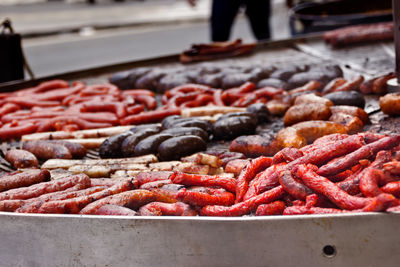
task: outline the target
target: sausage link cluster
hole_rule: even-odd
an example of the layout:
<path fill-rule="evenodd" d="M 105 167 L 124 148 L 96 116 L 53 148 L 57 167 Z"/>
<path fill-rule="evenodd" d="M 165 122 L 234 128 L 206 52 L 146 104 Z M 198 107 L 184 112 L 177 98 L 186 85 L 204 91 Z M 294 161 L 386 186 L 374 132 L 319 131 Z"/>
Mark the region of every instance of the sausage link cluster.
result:
<path fill-rule="evenodd" d="M 49 181 L 50 175 L 47 170 L 28 170 L 10 173 L 2 177 L 0 185 L 0 210 L 24 213 L 93 214 L 99 215 L 144 216 L 159 216 L 163 215 L 176 216 L 241 216 L 250 214 L 258 216 L 275 215 L 320 214 L 355 212 L 400 211 L 400 166 L 399 161 L 400 135 L 388 136 L 368 133 L 354 135 L 340 134 L 329 135 L 318 139 L 312 144 L 299 149 L 293 148 L 283 149 L 273 157 L 260 157 L 250 160 L 231 160 L 227 166 L 238 169 L 237 179 L 220 176 L 190 174 L 179 172 L 144 172 L 137 174 L 135 178 L 105 179 L 91 179 L 84 174 L 80 174 Z"/>
<path fill-rule="evenodd" d="M 0 115 L 1 121 L 0 126 L 0 140 L 6 140 L 19 138 L 23 135 L 35 132 L 42 132 L 58 130 L 69 131 L 84 129 L 102 128 L 120 124 L 127 118 L 142 111 L 155 109 L 157 105 L 153 92 L 146 90 L 129 90 L 121 91 L 115 86 L 111 84 L 86 85 L 81 82 L 75 82 L 71 85 L 65 81 L 61 80 L 55 80 L 44 82 L 35 87 L 25 89 L 14 92 L 0 94 Z"/>
<path fill-rule="evenodd" d="M 211 124 L 203 120 L 191 118 L 184 118 L 176 115 L 165 118 L 161 124 L 155 124 L 141 125 L 134 127 L 129 131 L 108 138 L 100 145 L 99 155 L 103 158 L 115 158 L 139 156 L 149 154 L 157 154 L 160 160 L 179 160 L 180 158 L 206 149 L 206 143 L 209 139 L 209 132 L 211 129 Z"/>

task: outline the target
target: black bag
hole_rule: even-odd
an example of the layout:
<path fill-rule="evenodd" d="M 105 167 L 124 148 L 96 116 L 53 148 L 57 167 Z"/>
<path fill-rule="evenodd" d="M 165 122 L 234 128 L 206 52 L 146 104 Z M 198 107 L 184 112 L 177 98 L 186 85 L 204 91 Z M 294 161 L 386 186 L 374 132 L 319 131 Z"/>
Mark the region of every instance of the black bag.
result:
<path fill-rule="evenodd" d="M 29 73 L 32 78 L 33 75 L 30 69 L 26 64 L 22 49 L 21 42 L 21 35 L 14 32 L 12 28 L 11 23 L 7 18 L 0 26 L 0 83 L 15 80 L 19 80 L 24 79 L 24 66 L 26 66 Z"/>

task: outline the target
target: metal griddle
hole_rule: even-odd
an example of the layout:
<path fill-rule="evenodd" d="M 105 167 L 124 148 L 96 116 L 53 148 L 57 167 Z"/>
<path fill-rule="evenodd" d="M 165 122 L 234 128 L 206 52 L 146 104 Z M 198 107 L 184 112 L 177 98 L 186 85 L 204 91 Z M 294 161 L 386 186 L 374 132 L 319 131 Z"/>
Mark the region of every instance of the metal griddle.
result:
<path fill-rule="evenodd" d="M 196 217 L 130 217 L 62 215 L 20 214 L 0 212 L 0 234 L 2 245 L 0 249 L 1 266 L 378 266 L 398 266 L 400 246 L 399 237 L 400 214 L 377 213 L 359 214 L 251 217 L 247 216 L 236 218 Z M 233 59 L 217 60 L 229 64 L 249 63 L 262 61 L 269 64 L 320 64 L 325 63 L 340 64 L 347 77 L 361 72 L 367 79 L 394 70 L 394 51 L 392 42 L 354 46 L 350 48 L 334 50 L 324 45 L 319 35 L 310 37 L 263 43 L 259 45 L 252 55 Z M 0 86 L 0 91 L 11 91 L 21 89 L 44 80 L 59 78 L 71 81 L 79 79 L 90 84 L 106 82 L 109 75 L 115 72 L 141 66 L 169 67 L 179 64 L 177 54 L 166 57 L 83 70 L 46 77 L 31 81 L 13 82 Z"/>

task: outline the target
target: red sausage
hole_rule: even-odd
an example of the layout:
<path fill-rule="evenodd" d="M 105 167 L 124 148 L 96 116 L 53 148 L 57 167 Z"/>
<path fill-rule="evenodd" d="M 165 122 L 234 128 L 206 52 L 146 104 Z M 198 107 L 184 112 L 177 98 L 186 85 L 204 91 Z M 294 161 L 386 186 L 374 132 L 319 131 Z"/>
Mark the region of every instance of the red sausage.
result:
<path fill-rule="evenodd" d="M 29 151 L 16 149 L 12 149 L 8 151 L 7 151 L 5 155 L 5 159 L 13 165 L 13 167 L 17 169 L 22 168 L 29 168 L 33 167 L 37 168 L 38 166 L 38 161 L 36 157 L 31 153 Z"/>
<path fill-rule="evenodd" d="M 105 215 L 124 216 L 135 216 L 138 214 L 134 210 L 116 205 L 107 204 L 99 208 L 95 213 L 95 215 Z"/>
<path fill-rule="evenodd" d="M 21 187 L 13 189 L 0 193 L 0 200 L 15 199 L 27 199 L 37 197 L 43 194 L 51 193 L 52 192 L 61 191 L 76 185 L 77 184 L 83 184 L 90 187 L 90 180 L 88 176 L 84 174 L 80 174 L 78 175 L 70 176 L 47 182 L 42 182 L 26 187 L 22 187 L 16 182 L 16 187 Z M 45 181 L 50 179 L 50 175 L 49 171 L 45 170 L 30 170 L 16 175 L 18 177 L 22 177 L 17 180 L 31 180 L 35 178 L 38 179 L 33 182 L 41 181 Z"/>
<path fill-rule="evenodd" d="M 139 212 L 141 216 L 163 216 L 161 215 L 168 216 L 196 216 L 197 212 L 192 209 L 189 205 L 180 202 L 172 203 L 153 202 L 144 206 L 139 209 Z"/>
<path fill-rule="evenodd" d="M 134 209 L 136 209 L 142 206 L 155 200 L 154 194 L 147 190 L 137 189 L 112 195 L 98 200 L 91 203 L 81 210 L 79 214 L 95 214 L 98 209 L 106 204 L 110 204 L 127 207 Z"/>
<path fill-rule="evenodd" d="M 50 175 L 49 171 L 45 170 L 27 170 L 20 173 L 12 173 L 1 177 L 0 182 L 0 191 L 4 191 L 16 188 L 29 186 L 46 181 L 50 179 Z M 9 192 L 0 193 L 0 199 L 11 199 L 7 197 L 13 196 L 13 192 Z"/>
<path fill-rule="evenodd" d="M 57 158 L 62 159 L 72 159 L 72 155 L 70 151 L 69 151 L 67 147 L 61 144 L 54 143 L 50 141 L 46 140 L 36 140 L 32 141 L 27 141 L 23 143 L 22 147 L 23 149 L 28 151 L 35 155 L 37 158 L 45 160 L 49 159 L 53 159 Z"/>

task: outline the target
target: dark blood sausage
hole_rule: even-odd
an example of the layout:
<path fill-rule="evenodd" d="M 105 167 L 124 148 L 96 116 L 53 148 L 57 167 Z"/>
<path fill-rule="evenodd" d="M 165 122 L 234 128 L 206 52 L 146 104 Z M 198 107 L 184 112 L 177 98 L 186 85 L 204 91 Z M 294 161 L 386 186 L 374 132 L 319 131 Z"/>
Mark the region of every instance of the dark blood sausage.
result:
<path fill-rule="evenodd" d="M 191 118 L 183 118 L 179 115 L 171 115 L 173 116 L 169 116 L 164 119 L 163 119 L 161 123 L 163 128 L 166 129 L 170 128 L 174 123 L 176 121 L 180 119 L 188 120 Z"/>
<path fill-rule="evenodd" d="M 135 211 L 128 208 L 116 205 L 108 204 L 99 208 L 94 214 L 97 215 L 107 215 L 130 216 L 136 216 L 137 213 Z"/>
<path fill-rule="evenodd" d="M 211 131 L 212 125 L 207 121 L 199 119 L 191 119 L 191 120 L 180 122 L 175 124 L 174 123 L 172 127 L 197 127 L 202 129 L 205 131 Z"/>
<path fill-rule="evenodd" d="M 180 136 L 171 138 L 161 143 L 162 144 L 158 147 L 159 157 L 162 160 L 178 160 L 182 157 L 192 154 L 196 152 L 203 151 L 206 149 L 206 144 L 203 139 L 197 136 L 193 135 L 188 135 L 184 136 Z"/>
<path fill-rule="evenodd" d="M 101 145 L 99 150 L 99 154 L 101 158 L 115 158 L 122 157 L 121 146 L 123 141 L 129 136 L 133 134 L 133 133 L 129 131 L 116 135 L 112 136 L 106 139 Z"/>
<path fill-rule="evenodd" d="M 197 127 L 179 127 L 174 128 L 171 128 L 163 131 L 162 133 L 167 134 L 169 134 L 175 137 L 179 137 L 183 136 L 192 135 L 197 136 L 204 140 L 204 141 L 208 141 L 209 139 L 208 133 L 202 129 Z"/>
<path fill-rule="evenodd" d="M 137 156 L 149 154 L 156 154 L 158 150 L 159 145 L 166 140 L 173 137 L 172 135 L 168 134 L 161 133 L 159 134 L 153 135 L 146 138 L 140 141 L 135 147 L 134 152 L 135 156 Z"/>
<path fill-rule="evenodd" d="M 246 110 L 246 111 L 254 114 L 259 122 L 268 122 L 270 118 L 270 113 L 268 109 L 265 104 L 261 103 L 254 103 L 256 104 L 249 105 Z"/>
<path fill-rule="evenodd" d="M 148 124 L 138 125 L 134 127 L 132 127 L 129 131 L 133 133 L 136 133 L 145 130 L 150 129 L 154 130 L 161 131 L 162 127 L 161 124 L 157 123 L 153 123 L 155 124 Z"/>
<path fill-rule="evenodd" d="M 150 128 L 148 129 L 144 129 L 132 134 L 125 138 L 121 145 L 121 150 L 123 155 L 126 157 L 134 156 L 134 154 L 135 146 L 142 140 L 152 135 L 159 133 L 160 129 L 154 129 Z"/>
<path fill-rule="evenodd" d="M 254 114 L 250 112 L 230 112 L 232 113 L 228 113 L 223 115 L 218 119 L 221 119 L 235 117 L 239 117 L 243 116 L 250 117 L 256 124 L 257 120 L 255 114 Z"/>
<path fill-rule="evenodd" d="M 43 160 L 59 158 L 57 159 L 72 159 L 72 157 L 71 153 L 66 146 L 59 144 L 53 143 L 46 140 L 36 140 L 34 141 L 27 141 L 23 143 L 22 148 L 23 149 L 28 151 L 35 155 L 38 158 Z"/>
<path fill-rule="evenodd" d="M 36 157 L 31 152 L 24 150 L 14 149 L 10 149 L 12 150 L 7 151 L 5 155 L 5 159 L 12 164 L 13 167 L 17 169 L 22 168 L 38 167 L 38 161 Z"/>
<path fill-rule="evenodd" d="M 173 115 L 175 116 L 170 116 L 163 120 L 162 123 L 163 128 L 167 129 L 179 127 L 197 127 L 202 129 L 205 131 L 210 131 L 211 129 L 211 124 L 207 121 L 199 119 L 193 118 L 183 118 L 178 115 Z"/>
<path fill-rule="evenodd" d="M 218 139 L 222 139 L 229 140 L 234 138 L 238 136 L 250 134 L 254 133 L 255 129 L 257 125 L 257 121 L 254 117 L 248 116 L 235 116 L 223 116 L 216 121 L 213 126 L 213 130 L 214 136 Z"/>
<path fill-rule="evenodd" d="M 364 108 L 365 104 L 365 102 L 364 95 L 359 92 L 355 91 L 337 91 L 339 92 L 334 92 L 324 95 L 323 97 L 328 99 L 332 101 L 335 105 L 341 105 L 354 106 L 362 108 Z"/>
<path fill-rule="evenodd" d="M 82 144 L 70 142 L 69 141 L 57 140 L 51 140 L 50 142 L 52 143 L 59 144 L 64 146 L 69 150 L 73 157 L 74 158 L 83 158 L 86 154 L 86 149 Z"/>
<path fill-rule="evenodd" d="M 19 173 L 15 173 L 7 174 L 1 177 L 0 182 L 0 191 L 4 191 L 15 188 L 31 186 L 31 185 L 47 181 L 50 179 L 50 175 L 49 171 L 45 170 L 38 170 L 34 169 L 36 170 L 27 170 L 23 172 Z M 7 193 L 3 193 L 4 195 L 2 199 L 10 199 L 6 197 Z M 0 197 L 1 199 L 1 195 L 0 193 Z"/>

